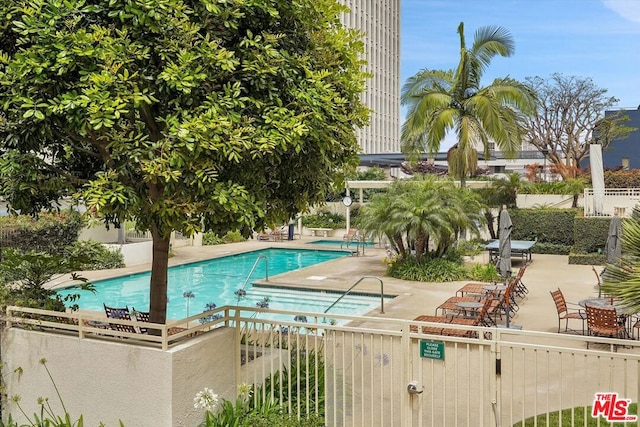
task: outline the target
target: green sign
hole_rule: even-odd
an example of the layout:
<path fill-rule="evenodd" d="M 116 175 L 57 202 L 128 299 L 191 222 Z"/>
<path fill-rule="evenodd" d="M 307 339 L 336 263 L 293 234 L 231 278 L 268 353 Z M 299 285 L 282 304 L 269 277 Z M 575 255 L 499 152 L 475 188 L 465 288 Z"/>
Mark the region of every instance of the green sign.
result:
<path fill-rule="evenodd" d="M 445 345 L 443 341 L 438 341 L 420 340 L 420 357 L 433 359 L 440 360 L 444 361 L 444 355 Z"/>

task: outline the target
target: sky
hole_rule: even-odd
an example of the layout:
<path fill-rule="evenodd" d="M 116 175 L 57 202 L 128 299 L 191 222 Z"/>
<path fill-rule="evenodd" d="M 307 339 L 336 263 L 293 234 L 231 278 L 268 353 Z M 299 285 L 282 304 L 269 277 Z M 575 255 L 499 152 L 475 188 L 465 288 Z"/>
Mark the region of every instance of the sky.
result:
<path fill-rule="evenodd" d="M 508 76 L 520 80 L 535 76 L 546 78 L 554 73 L 591 78 L 597 86 L 608 90 L 607 94 L 619 99 L 614 108 L 637 108 L 640 104 L 640 0 L 401 0 L 401 85 L 410 77 L 422 69 L 454 69 L 458 64 L 460 41 L 457 29 L 460 22 L 464 22 L 466 44 L 471 45 L 476 28 L 484 26 L 502 26 L 510 31 L 515 41 L 515 54 L 508 58 L 495 57 L 485 72 L 483 84 L 490 84 L 494 78 Z"/>

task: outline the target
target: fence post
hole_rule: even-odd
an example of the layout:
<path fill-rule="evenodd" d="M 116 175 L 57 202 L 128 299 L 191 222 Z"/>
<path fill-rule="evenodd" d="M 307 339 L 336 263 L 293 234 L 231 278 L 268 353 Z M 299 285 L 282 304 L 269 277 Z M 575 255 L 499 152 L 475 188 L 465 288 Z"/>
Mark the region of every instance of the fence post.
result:
<path fill-rule="evenodd" d="M 410 327 L 409 323 L 407 321 L 402 330 L 401 346 L 403 357 L 401 368 L 403 381 L 400 386 L 400 392 L 402 396 L 401 401 L 401 408 L 400 419 L 402 427 L 411 427 L 412 422 L 411 405 L 411 396 L 405 388 L 412 379 L 412 359 L 411 350 Z"/>

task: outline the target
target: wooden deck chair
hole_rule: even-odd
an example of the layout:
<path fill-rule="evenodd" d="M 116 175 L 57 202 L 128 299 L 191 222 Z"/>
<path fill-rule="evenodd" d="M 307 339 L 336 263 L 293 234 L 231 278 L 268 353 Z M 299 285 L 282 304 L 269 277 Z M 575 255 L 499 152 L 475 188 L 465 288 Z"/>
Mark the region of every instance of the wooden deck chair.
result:
<path fill-rule="evenodd" d="M 611 338 L 626 338 L 628 337 L 624 322 L 620 320 L 615 308 L 600 308 L 588 305 L 585 307 L 587 316 L 588 336 L 597 336 Z M 589 346 L 589 341 L 587 341 L 587 349 Z"/>
<path fill-rule="evenodd" d="M 113 319 L 128 320 L 132 320 L 128 307 L 126 306 L 123 308 L 116 308 L 107 306 L 103 302 L 103 304 L 107 318 Z M 114 323 L 108 323 L 111 329 L 123 332 L 138 333 L 133 325 L 126 325 Z"/>
<path fill-rule="evenodd" d="M 565 322 L 565 327 L 563 332 L 576 331 L 568 328 L 568 322 L 572 319 L 580 320 L 582 323 L 582 334 L 584 335 L 585 330 L 584 326 L 587 315 L 584 310 L 575 304 L 567 303 L 561 290 L 558 287 L 558 290 L 550 292 L 556 306 L 558 321 L 558 328 L 557 332 L 561 333 L 561 323 L 563 319 Z M 570 304 L 576 307 L 569 308 L 569 304 Z"/>

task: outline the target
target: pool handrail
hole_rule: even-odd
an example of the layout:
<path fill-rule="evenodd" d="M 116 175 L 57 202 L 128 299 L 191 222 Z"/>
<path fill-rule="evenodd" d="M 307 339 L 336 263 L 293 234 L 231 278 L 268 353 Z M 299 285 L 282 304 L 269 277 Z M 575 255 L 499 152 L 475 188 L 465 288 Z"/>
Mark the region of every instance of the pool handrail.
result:
<path fill-rule="evenodd" d="M 269 280 L 268 271 L 268 257 L 264 254 L 260 254 L 257 258 L 252 267 L 248 275 L 240 289 L 242 291 L 244 291 L 244 289 L 250 278 L 257 266 L 260 259 L 264 259 L 265 263 L 265 274 L 266 272 L 265 280 L 267 281 Z"/>
<path fill-rule="evenodd" d="M 376 276 L 364 276 L 359 279 L 344 293 L 323 312 L 326 313 L 332 308 L 336 305 L 346 296 L 361 282 L 365 279 L 377 279 L 380 283 L 380 288 L 381 306 L 380 313 L 384 315 L 384 287 L 382 279 Z"/>

